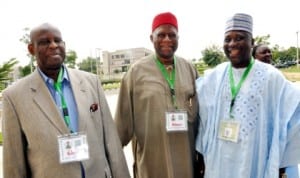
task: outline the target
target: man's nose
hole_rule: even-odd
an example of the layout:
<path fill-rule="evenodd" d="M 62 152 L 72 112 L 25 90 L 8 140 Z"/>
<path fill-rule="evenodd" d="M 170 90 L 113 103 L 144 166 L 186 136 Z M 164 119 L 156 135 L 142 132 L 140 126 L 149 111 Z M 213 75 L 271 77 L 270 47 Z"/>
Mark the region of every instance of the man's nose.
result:
<path fill-rule="evenodd" d="M 51 41 L 50 42 L 49 47 L 52 48 L 57 48 L 55 47 L 59 46 L 58 42 L 56 42 L 53 40 Z"/>

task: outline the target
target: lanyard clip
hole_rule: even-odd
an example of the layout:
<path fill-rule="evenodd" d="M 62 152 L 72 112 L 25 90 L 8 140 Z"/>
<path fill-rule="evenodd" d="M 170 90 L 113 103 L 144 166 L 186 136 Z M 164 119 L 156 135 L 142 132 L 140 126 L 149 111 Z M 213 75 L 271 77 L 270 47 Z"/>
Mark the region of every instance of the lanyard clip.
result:
<path fill-rule="evenodd" d="M 235 98 L 231 100 L 231 104 L 230 105 L 231 109 L 233 107 L 235 102 Z"/>
<path fill-rule="evenodd" d="M 65 116 L 69 116 L 68 111 L 68 109 L 66 108 L 64 108 L 62 109 L 64 118 Z"/>
<path fill-rule="evenodd" d="M 174 96 L 175 96 L 175 91 L 172 87 L 170 90 L 171 95 Z"/>

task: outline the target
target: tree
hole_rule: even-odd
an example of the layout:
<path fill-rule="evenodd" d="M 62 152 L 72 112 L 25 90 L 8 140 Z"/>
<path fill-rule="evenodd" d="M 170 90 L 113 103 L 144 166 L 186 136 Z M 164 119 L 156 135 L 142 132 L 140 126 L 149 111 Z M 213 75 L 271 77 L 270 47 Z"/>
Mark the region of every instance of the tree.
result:
<path fill-rule="evenodd" d="M 273 62 L 271 62 L 275 64 L 279 62 L 280 54 L 280 50 L 281 50 L 279 45 L 277 44 L 271 49 L 272 53 L 272 58 Z"/>
<path fill-rule="evenodd" d="M 35 60 L 33 56 L 28 52 L 26 55 L 27 55 L 30 60 L 29 64 L 24 67 L 25 69 L 20 68 L 19 70 L 22 76 L 25 76 L 31 73 L 35 68 L 34 66 L 34 62 Z M 30 28 L 26 27 L 23 29 L 25 32 L 25 34 L 18 40 L 22 42 L 26 45 L 28 45 L 30 42 L 30 36 L 29 34 Z M 30 70 L 30 71 L 28 74 L 28 67 Z"/>
<path fill-rule="evenodd" d="M 19 70 L 20 76 L 22 77 L 26 76 L 30 74 L 32 69 L 31 70 L 30 64 L 23 67 L 21 66 L 20 65 Z"/>
<path fill-rule="evenodd" d="M 82 60 L 82 62 L 78 63 L 79 70 L 82 70 L 96 74 L 97 72 L 97 60 L 96 58 L 88 57 L 87 58 Z"/>
<path fill-rule="evenodd" d="M 270 43 L 268 41 L 270 37 L 270 34 L 269 34 L 265 36 L 256 36 L 254 39 L 254 44 L 264 44 L 269 45 Z"/>
<path fill-rule="evenodd" d="M 296 58 L 297 48 L 292 46 L 287 49 L 279 47 L 279 45 L 275 45 L 272 49 L 272 55 L 274 63 L 277 64 L 279 63 L 282 64 L 293 61 L 295 62 L 297 57 Z"/>
<path fill-rule="evenodd" d="M 202 56 L 203 56 L 202 60 L 210 67 L 215 66 L 227 60 L 223 52 L 220 47 L 219 47 L 215 45 L 211 45 L 213 46 L 209 47 L 202 51 Z"/>
<path fill-rule="evenodd" d="M 12 77 L 8 75 L 13 71 L 14 66 L 19 62 L 15 59 L 17 58 L 11 58 L 9 61 L 4 63 L 0 68 L 0 90 L 2 91 L 7 85 L 8 84 L 9 84 L 12 79 Z"/>
<path fill-rule="evenodd" d="M 207 64 L 205 64 L 202 60 L 194 63 L 193 64 L 197 70 L 199 74 L 199 75 L 203 75 L 204 71 L 208 68 Z"/>
<path fill-rule="evenodd" d="M 77 56 L 76 52 L 72 50 L 68 50 L 68 52 L 66 54 L 66 58 L 64 62 L 67 67 L 71 68 L 75 68 L 75 67 Z"/>

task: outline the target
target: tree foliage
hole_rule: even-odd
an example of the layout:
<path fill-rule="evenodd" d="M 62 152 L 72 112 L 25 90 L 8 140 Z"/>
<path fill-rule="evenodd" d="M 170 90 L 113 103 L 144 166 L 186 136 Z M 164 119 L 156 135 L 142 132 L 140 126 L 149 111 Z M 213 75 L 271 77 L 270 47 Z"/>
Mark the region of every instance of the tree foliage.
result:
<path fill-rule="evenodd" d="M 26 27 L 23 29 L 25 33 L 19 40 L 20 41 L 26 44 L 29 44 L 30 42 L 30 36 L 29 31 L 30 33 L 30 28 Z"/>
<path fill-rule="evenodd" d="M 264 44 L 268 45 L 271 43 L 268 41 L 270 38 L 270 34 L 268 34 L 264 36 L 256 36 L 254 39 L 254 44 Z"/>
<path fill-rule="evenodd" d="M 291 61 L 296 61 L 297 56 L 296 58 L 297 48 L 295 47 L 291 47 L 287 49 L 281 48 L 280 49 L 277 45 L 277 47 L 272 48 L 272 52 L 273 60 L 275 63 L 281 63 L 281 64 Z"/>
<path fill-rule="evenodd" d="M 34 64 L 35 59 L 34 58 L 29 52 L 27 52 L 27 56 L 30 60 L 29 65 L 28 63 L 25 67 L 24 65 L 24 70 L 23 67 L 19 68 L 20 74 L 23 77 L 29 74 L 35 69 Z M 27 46 L 30 42 L 30 28 L 26 27 L 23 29 L 25 33 L 19 40 L 19 41 L 24 43 Z M 29 71 L 28 73 L 28 69 L 30 69 Z"/>
<path fill-rule="evenodd" d="M 212 67 L 217 65 L 227 60 L 221 48 L 215 45 L 211 45 L 213 46 L 209 47 L 202 51 L 202 59 L 208 66 Z"/>
<path fill-rule="evenodd" d="M 19 62 L 15 59 L 17 58 L 11 58 L 9 61 L 4 63 L 0 68 L 0 90 L 2 91 L 7 85 L 8 84 L 11 82 L 12 78 L 10 75 L 10 74 L 13 70 L 14 66 Z"/>
<path fill-rule="evenodd" d="M 203 75 L 205 70 L 208 68 L 207 64 L 206 64 L 202 61 L 198 61 L 200 62 L 195 62 L 193 63 L 199 74 L 199 75 Z"/>
<path fill-rule="evenodd" d="M 87 58 L 82 60 L 82 62 L 78 63 L 78 65 L 79 69 L 85 71 L 90 72 L 96 74 L 97 72 L 97 59 L 92 57 L 87 57 Z"/>
<path fill-rule="evenodd" d="M 32 69 L 30 66 L 30 64 L 27 65 L 23 67 L 21 65 L 19 68 L 20 77 L 22 77 L 26 76 L 30 74 Z"/>
<path fill-rule="evenodd" d="M 66 58 L 64 62 L 67 67 L 71 68 L 75 68 L 75 67 L 77 56 L 76 52 L 72 50 L 68 50 L 68 52 L 66 54 Z"/>

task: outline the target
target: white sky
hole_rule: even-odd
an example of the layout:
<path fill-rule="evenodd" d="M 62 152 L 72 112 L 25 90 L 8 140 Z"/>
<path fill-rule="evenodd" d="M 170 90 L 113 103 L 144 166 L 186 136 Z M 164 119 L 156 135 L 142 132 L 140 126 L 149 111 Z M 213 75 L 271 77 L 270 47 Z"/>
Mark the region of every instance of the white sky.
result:
<path fill-rule="evenodd" d="M 0 0 L 0 65 L 9 59 L 15 57 L 19 60 L 21 65 L 28 64 L 29 60 L 26 56 L 27 52 L 27 46 L 18 40 L 24 35 L 24 27 L 32 28 L 44 22 L 48 22 L 60 28 L 68 49 L 76 51 L 79 58 L 80 59 L 96 55 L 96 48 L 111 51 L 128 48 L 143 47 L 153 50 L 153 46 L 149 39 L 153 17 L 158 13 L 168 11 L 173 12 L 177 17 L 179 25 L 179 47 L 176 54 L 189 59 L 201 57 L 201 51 L 214 44 L 221 47 L 223 42 L 224 25 L 227 18 L 235 13 L 240 12 L 248 13 L 253 16 L 254 24 L 254 36 L 271 35 L 270 41 L 272 46 L 276 44 L 285 48 L 297 45 L 297 38 L 296 31 L 300 30 L 300 0 L 75 0 L 71 1 L 67 0 L 53 0 L 49 1 L 41 0 Z"/>

